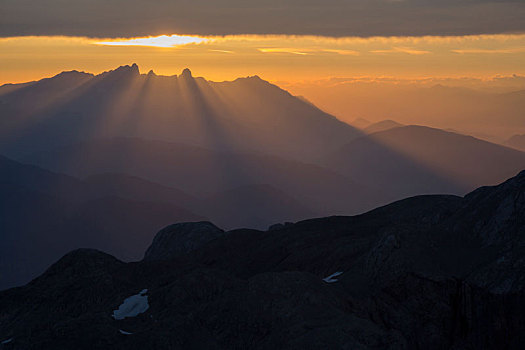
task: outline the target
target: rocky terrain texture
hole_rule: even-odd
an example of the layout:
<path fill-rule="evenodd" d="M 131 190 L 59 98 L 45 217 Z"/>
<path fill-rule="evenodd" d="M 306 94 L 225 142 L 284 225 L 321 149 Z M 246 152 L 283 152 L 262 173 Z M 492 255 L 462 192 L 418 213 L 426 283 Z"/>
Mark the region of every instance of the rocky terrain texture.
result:
<path fill-rule="evenodd" d="M 242 229 L 225 232 L 207 221 L 172 225 L 159 232 L 141 262 L 125 263 L 100 251 L 85 249 L 76 250 L 64 256 L 43 274 L 25 286 L 0 292 L 0 349 L 521 349 L 525 341 L 525 171 L 497 186 L 480 188 L 464 197 L 437 195 L 412 197 L 354 217 L 330 217 L 274 226 L 268 231 Z M 113 318 L 114 311 L 129 308 L 123 301 L 140 300 L 142 313 L 121 319 Z"/>

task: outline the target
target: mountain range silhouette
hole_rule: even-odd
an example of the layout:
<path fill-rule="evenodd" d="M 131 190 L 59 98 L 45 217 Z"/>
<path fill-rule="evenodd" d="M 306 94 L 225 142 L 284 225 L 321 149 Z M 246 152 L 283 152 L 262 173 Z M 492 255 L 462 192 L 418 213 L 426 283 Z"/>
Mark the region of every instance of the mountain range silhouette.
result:
<path fill-rule="evenodd" d="M 97 75 L 75 71 L 65 72 L 40 81 L 0 86 L 0 204 L 2 208 L 0 259 L 0 289 L 25 283 L 43 271 L 46 266 L 71 249 L 86 247 L 101 249 L 125 261 L 140 259 L 154 232 L 173 222 L 208 220 L 227 230 L 244 227 L 262 229 L 279 222 L 290 222 L 329 215 L 355 215 L 409 196 L 440 193 L 462 196 L 480 186 L 497 184 L 525 169 L 525 152 L 456 133 L 422 126 L 382 123 L 367 131 L 361 131 L 322 111 L 309 102 L 255 76 L 224 82 L 213 82 L 194 76 L 187 68 L 178 76 L 161 76 L 154 73 L 140 74 L 138 66 L 133 64 Z"/>

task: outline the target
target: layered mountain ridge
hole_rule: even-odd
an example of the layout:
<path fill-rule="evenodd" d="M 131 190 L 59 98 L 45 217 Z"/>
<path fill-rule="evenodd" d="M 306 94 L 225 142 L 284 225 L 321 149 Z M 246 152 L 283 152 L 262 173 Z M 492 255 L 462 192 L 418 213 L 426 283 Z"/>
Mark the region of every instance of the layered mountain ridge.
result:
<path fill-rule="evenodd" d="M 31 165 L 20 163 L 0 156 L 0 203 L 1 213 L 0 228 L 2 243 L 0 247 L 0 289 L 24 283 L 43 271 L 45 267 L 59 256 L 76 247 L 92 247 L 105 250 L 127 261 L 140 259 L 142 252 L 152 237 L 154 231 L 174 221 L 213 219 L 229 228 L 247 225 L 253 227 L 266 227 L 275 220 L 299 220 L 311 216 L 312 211 L 293 198 L 269 185 L 248 185 L 210 195 L 194 196 L 184 191 L 126 174 L 105 172 L 82 179 L 56 173 Z M 298 165 L 296 174 L 309 169 Z M 326 179 L 339 178 L 334 175 Z"/>
<path fill-rule="evenodd" d="M 75 71 L 65 72 L 38 82 L 0 86 L 0 145 L 4 158 L 0 158 L 0 203 L 3 209 L 0 224 L 0 274 L 0 289 L 25 283 L 67 251 L 79 247 L 98 248 L 126 261 L 139 259 L 155 231 L 174 221 L 209 220 L 227 230 L 238 228 L 264 229 L 275 222 L 293 222 L 311 217 L 334 215 L 355 215 L 408 196 L 439 193 L 462 195 L 479 186 L 496 184 L 525 168 L 525 153 L 464 135 L 421 126 L 403 126 L 392 121 L 373 126 L 371 134 L 360 132 L 305 101 L 256 76 L 225 82 L 212 82 L 184 70 L 180 76 L 161 76 L 151 72 L 141 75 L 137 65 L 129 65 L 97 75 Z M 44 241 L 50 249 L 38 249 Z"/>
<path fill-rule="evenodd" d="M 92 138 L 125 136 L 184 143 L 225 150 L 240 150 L 279 155 L 296 159 L 310 159 L 340 145 L 359 134 L 357 130 L 256 76 L 218 83 L 208 81 L 203 78 L 194 78 L 188 69 L 179 76 L 159 76 L 152 74 L 140 74 L 137 65 L 133 64 L 94 76 L 77 72 L 64 73 L 3 93 L 0 88 L 0 112 L 2 116 L 1 145 L 6 155 L 16 158 L 23 154 Z"/>

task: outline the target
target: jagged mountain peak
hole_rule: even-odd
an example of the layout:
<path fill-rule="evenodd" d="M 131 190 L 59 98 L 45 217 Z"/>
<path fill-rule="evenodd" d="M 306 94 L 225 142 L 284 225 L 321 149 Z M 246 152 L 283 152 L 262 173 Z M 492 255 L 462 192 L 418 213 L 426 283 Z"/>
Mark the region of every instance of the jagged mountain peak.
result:
<path fill-rule="evenodd" d="M 245 78 L 249 80 L 260 81 L 266 81 L 263 79 L 258 75 L 252 75 L 254 76 L 249 76 Z"/>
<path fill-rule="evenodd" d="M 69 71 L 64 71 L 54 76 L 53 78 L 72 77 L 72 76 L 87 77 L 93 77 L 94 75 L 94 74 L 76 70 L 71 70 Z"/>
<path fill-rule="evenodd" d="M 124 65 L 120 66 L 116 69 L 113 71 L 127 71 L 135 73 L 139 73 L 139 68 L 137 64 L 135 63 L 134 63 L 130 65 Z"/>
<path fill-rule="evenodd" d="M 248 83 L 259 84 L 268 84 L 266 85 L 276 86 L 266 80 L 262 79 L 261 77 L 257 75 L 253 75 L 253 76 L 240 77 L 234 80 L 234 82 Z"/>
<path fill-rule="evenodd" d="M 212 141 L 215 148 L 247 152 L 254 151 L 302 160 L 333 150 L 358 135 L 354 129 L 311 105 L 305 103 L 278 87 L 255 76 L 228 82 L 212 82 L 200 77 L 194 77 L 190 69 L 185 68 L 179 76 L 169 77 L 153 76 L 153 72 L 141 75 L 137 64 L 130 64 L 98 75 L 87 85 L 62 84 L 54 91 L 33 91 L 29 86 L 18 99 L 5 100 L 4 108 L 21 115 L 30 112 L 25 99 L 29 96 L 41 102 L 47 108 L 37 116 L 43 120 L 42 124 L 30 124 L 27 128 L 39 129 L 27 134 L 31 141 L 23 142 L 21 138 L 10 132 L 11 138 L 3 140 L 2 148 L 6 142 L 18 150 L 26 145 L 38 149 L 47 145 L 49 138 L 64 144 L 65 133 L 59 130 L 67 128 L 67 136 L 92 137 L 110 137 L 131 135 L 146 139 L 157 139 L 173 142 L 189 143 L 202 146 L 207 145 Z M 119 119 L 124 123 L 110 123 L 104 128 L 99 127 L 99 118 L 104 120 Z M 71 115 L 82 115 L 75 124 L 66 126 L 71 120 Z M 60 101 L 51 107 L 45 101 Z M 34 135 L 45 134 L 36 143 Z M 46 145 L 35 145 L 40 141 Z M 66 94 L 68 99 L 60 100 Z M 13 156 L 9 150 L 5 153 Z"/>
<path fill-rule="evenodd" d="M 43 275 L 36 280 L 48 278 L 60 274 L 67 274 L 72 276 L 84 274 L 96 274 L 107 269 L 108 267 L 118 265 L 123 263 L 111 255 L 96 249 L 83 248 L 79 248 L 68 253 L 55 263 L 49 267 Z"/>
<path fill-rule="evenodd" d="M 96 76 L 99 77 L 105 77 L 110 75 L 114 76 L 127 75 L 138 75 L 140 74 L 138 64 L 134 63 L 130 65 L 123 65 L 113 70 L 107 71 Z"/>
<path fill-rule="evenodd" d="M 175 257 L 192 251 L 201 247 L 210 241 L 223 235 L 224 231 L 210 222 L 204 221 L 199 222 L 190 222 L 173 224 L 166 227 L 157 233 L 151 245 L 145 253 L 144 260 L 169 260 Z"/>
<path fill-rule="evenodd" d="M 185 78 L 193 78 L 191 70 L 189 68 L 185 68 L 185 70 L 184 68 L 180 76 L 180 77 Z"/>

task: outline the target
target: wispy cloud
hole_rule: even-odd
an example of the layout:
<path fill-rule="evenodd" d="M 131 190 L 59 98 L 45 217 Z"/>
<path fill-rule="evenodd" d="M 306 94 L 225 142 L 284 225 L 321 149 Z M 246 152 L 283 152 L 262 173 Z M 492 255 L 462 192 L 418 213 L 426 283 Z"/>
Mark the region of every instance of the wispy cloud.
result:
<path fill-rule="evenodd" d="M 339 55 L 344 55 L 359 56 L 360 54 L 360 52 L 354 50 L 340 49 L 323 49 L 322 52 L 341 54 Z"/>
<path fill-rule="evenodd" d="M 521 47 L 517 48 L 497 49 L 457 49 L 451 50 L 451 52 L 459 54 L 505 54 L 520 53 L 525 52 L 525 47 Z"/>
<path fill-rule="evenodd" d="M 235 53 L 234 51 L 230 50 L 213 49 L 212 49 L 209 49 L 209 51 L 214 52 L 224 53 L 231 54 Z"/>
<path fill-rule="evenodd" d="M 430 51 L 425 50 L 421 50 L 405 47 L 395 47 L 391 49 L 372 50 L 369 52 L 373 53 L 386 54 L 396 53 L 400 53 L 412 55 L 422 55 L 429 54 L 432 52 Z"/>
<path fill-rule="evenodd" d="M 310 53 L 303 49 L 291 48 L 258 48 L 258 52 L 259 51 L 263 53 L 284 53 L 298 55 L 309 55 Z"/>
<path fill-rule="evenodd" d="M 258 51 L 265 53 L 284 53 L 298 55 L 326 54 L 335 54 L 349 56 L 359 56 L 360 52 L 355 50 L 345 49 L 341 49 L 319 48 L 313 47 L 315 48 L 258 48 Z"/>

